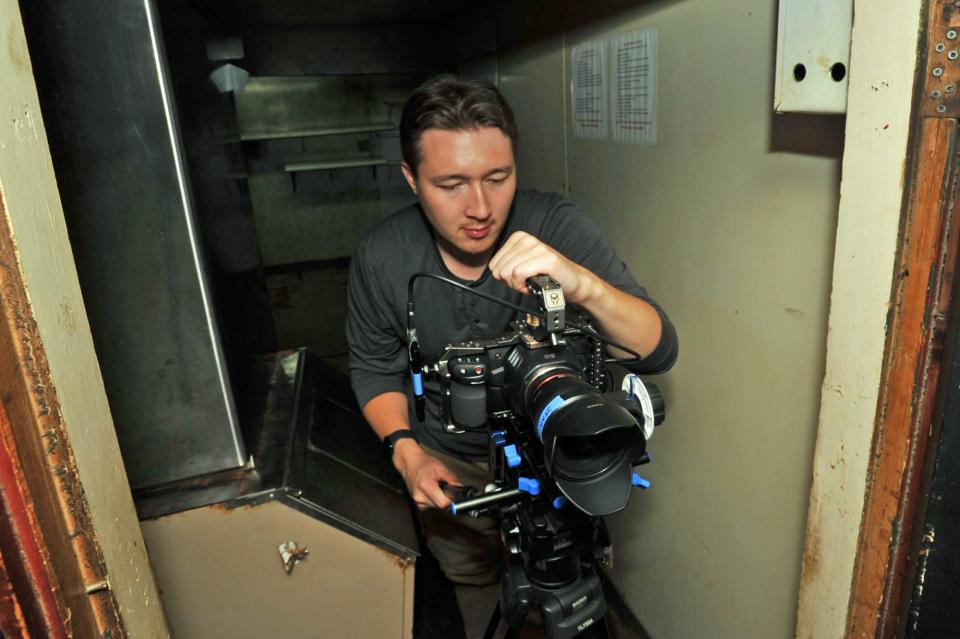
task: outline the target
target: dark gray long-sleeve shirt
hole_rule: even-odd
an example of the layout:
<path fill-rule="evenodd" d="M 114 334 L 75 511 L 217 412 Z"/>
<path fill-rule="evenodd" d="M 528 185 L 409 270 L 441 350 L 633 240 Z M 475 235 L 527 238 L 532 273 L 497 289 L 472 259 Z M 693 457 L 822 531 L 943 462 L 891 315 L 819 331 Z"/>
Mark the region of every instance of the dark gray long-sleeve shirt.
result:
<path fill-rule="evenodd" d="M 537 303 L 492 277 L 488 269 L 475 283 L 459 279 L 447 269 L 437 249 L 433 231 L 418 204 L 392 214 L 373 227 L 361 241 L 350 267 L 346 332 L 349 345 L 351 383 L 361 407 L 383 392 L 403 392 L 411 399 L 406 341 L 408 279 L 416 272 L 428 272 L 454 279 L 485 293 L 537 311 Z M 654 351 L 632 370 L 641 373 L 659 373 L 669 369 L 677 357 L 678 343 L 675 329 L 665 314 L 631 275 L 623 262 L 617 257 L 597 225 L 558 195 L 518 190 L 499 243 L 518 230 L 530 233 L 568 258 L 585 267 L 619 289 L 653 304 L 663 322 L 662 338 Z M 448 344 L 472 338 L 490 337 L 505 331 L 518 312 L 434 280 L 418 279 L 415 288 L 417 336 L 428 362 L 438 356 Z M 418 424 L 411 405 L 410 424 L 424 444 L 459 456 L 485 456 L 488 447 L 484 433 L 449 434 L 442 431 L 439 419 L 439 385 L 430 382 L 424 384 L 427 397 L 426 423 Z"/>

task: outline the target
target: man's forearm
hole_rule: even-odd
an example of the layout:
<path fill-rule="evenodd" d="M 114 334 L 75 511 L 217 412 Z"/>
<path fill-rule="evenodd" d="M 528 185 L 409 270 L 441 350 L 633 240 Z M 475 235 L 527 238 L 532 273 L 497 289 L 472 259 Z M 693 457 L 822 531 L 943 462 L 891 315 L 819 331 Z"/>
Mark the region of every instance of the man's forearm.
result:
<path fill-rule="evenodd" d="M 381 440 L 395 431 L 410 428 L 408 406 L 408 401 L 406 395 L 400 392 L 389 392 L 373 397 L 363 408 L 363 415 Z M 422 455 L 422 450 L 417 442 L 412 439 L 401 439 L 395 444 L 393 463 L 402 473 L 411 458 Z"/>
<path fill-rule="evenodd" d="M 561 284 L 567 302 L 579 305 L 592 315 L 604 334 L 645 357 L 651 354 L 659 344 L 663 333 L 662 321 L 655 308 L 647 302 L 619 290 L 585 267 L 567 258 L 529 233 L 517 232 L 511 235 L 500 249 L 490 260 L 489 267 L 493 276 L 519 292 L 527 292 L 526 279 L 538 274 L 546 274 Z"/>
<path fill-rule="evenodd" d="M 661 339 L 663 329 L 661 319 L 655 308 L 645 301 L 619 290 L 594 274 L 591 274 L 593 281 L 580 305 L 591 314 L 601 332 L 611 339 L 630 348 L 645 357 L 655 350 Z M 616 353 L 623 357 L 627 353 Z"/>
<path fill-rule="evenodd" d="M 564 289 L 566 300 L 581 307 L 591 315 L 599 331 L 611 340 L 630 348 L 642 357 L 650 355 L 659 345 L 663 332 L 661 317 L 655 308 L 649 303 L 617 288 L 582 265 L 572 263 L 566 260 L 574 276 L 565 278 L 573 285 Z M 610 347 L 611 354 L 618 357 L 631 357 L 629 353 Z M 568 288 L 572 289 L 567 296 Z"/>
<path fill-rule="evenodd" d="M 408 400 L 405 394 L 400 392 L 387 392 L 376 396 L 363 407 L 363 415 L 381 440 L 388 435 L 397 430 L 409 428 Z"/>
<path fill-rule="evenodd" d="M 455 475 L 440 462 L 428 454 L 414 439 L 404 438 L 396 442 L 392 462 L 404 479 L 412 498 L 421 509 L 430 507 L 443 508 L 449 506 L 450 500 L 442 491 L 441 482 L 455 485 L 460 482 Z M 405 394 L 398 392 L 387 392 L 372 398 L 363 408 L 363 414 L 381 440 L 397 430 L 409 428 L 408 400 Z"/>

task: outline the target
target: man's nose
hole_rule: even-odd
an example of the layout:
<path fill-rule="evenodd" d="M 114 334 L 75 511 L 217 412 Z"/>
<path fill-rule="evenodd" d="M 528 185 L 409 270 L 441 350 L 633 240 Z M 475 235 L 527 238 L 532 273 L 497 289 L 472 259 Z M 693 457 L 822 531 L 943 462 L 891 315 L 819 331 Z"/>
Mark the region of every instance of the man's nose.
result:
<path fill-rule="evenodd" d="M 489 217 L 492 213 L 488 197 L 482 182 L 470 186 L 470 200 L 466 212 L 467 216 L 473 218 L 483 220 Z"/>

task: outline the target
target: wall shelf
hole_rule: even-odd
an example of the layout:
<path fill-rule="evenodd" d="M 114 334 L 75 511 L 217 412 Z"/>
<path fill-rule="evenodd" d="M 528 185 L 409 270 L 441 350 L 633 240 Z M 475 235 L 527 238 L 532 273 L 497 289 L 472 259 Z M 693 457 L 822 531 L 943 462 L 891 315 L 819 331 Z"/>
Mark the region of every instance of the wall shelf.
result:
<path fill-rule="evenodd" d="M 380 157 L 370 157 L 372 158 L 349 159 L 306 162 L 292 162 L 284 165 L 284 172 L 293 173 L 308 171 L 337 169 L 384 165 L 397 162 L 392 162 Z"/>
<path fill-rule="evenodd" d="M 240 140 L 244 142 L 307 137 L 313 137 L 388 131 L 395 130 L 398 125 L 388 122 L 363 124 L 348 126 L 328 127 L 286 131 L 264 132 L 257 133 L 253 132 L 244 133 L 240 135 Z"/>

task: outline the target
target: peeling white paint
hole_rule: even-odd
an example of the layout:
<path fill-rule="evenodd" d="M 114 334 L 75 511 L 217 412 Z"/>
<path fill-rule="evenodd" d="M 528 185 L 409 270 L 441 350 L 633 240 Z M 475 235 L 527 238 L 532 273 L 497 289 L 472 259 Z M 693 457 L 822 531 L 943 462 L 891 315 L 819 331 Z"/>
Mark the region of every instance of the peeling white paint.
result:
<path fill-rule="evenodd" d="M 893 280 L 902 197 L 921 8 L 921 0 L 856 1 L 846 135 L 830 314 L 825 389 L 843 389 L 845 393 L 827 392 L 822 397 L 807 529 L 806 554 L 816 556 L 806 563 L 801 579 L 796 637 L 834 639 L 844 635 L 863 506 L 879 389 L 891 284 Z"/>

